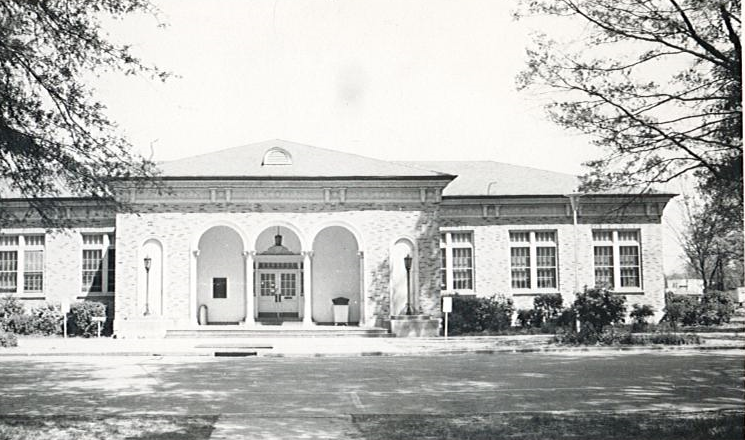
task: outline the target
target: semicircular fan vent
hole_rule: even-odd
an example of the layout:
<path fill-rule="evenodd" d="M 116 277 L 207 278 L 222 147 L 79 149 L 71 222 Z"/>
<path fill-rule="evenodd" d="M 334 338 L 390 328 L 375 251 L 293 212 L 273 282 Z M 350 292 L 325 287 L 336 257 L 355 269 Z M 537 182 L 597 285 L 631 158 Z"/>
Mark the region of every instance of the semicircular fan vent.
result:
<path fill-rule="evenodd" d="M 271 165 L 292 165 L 292 157 L 286 150 L 276 147 L 268 150 L 263 157 L 262 166 Z"/>

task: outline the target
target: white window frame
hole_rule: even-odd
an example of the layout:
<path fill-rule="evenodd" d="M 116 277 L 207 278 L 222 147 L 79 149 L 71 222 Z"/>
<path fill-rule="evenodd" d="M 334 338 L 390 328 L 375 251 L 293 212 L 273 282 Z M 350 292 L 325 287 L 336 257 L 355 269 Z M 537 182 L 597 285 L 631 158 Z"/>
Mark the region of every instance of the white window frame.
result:
<path fill-rule="evenodd" d="M 592 229 L 593 278 L 593 285 L 595 285 L 595 264 L 594 259 L 595 251 L 595 247 L 612 247 L 613 267 L 613 285 L 611 290 L 614 292 L 638 292 L 643 291 L 643 264 L 642 251 L 641 230 L 637 229 Z M 636 246 L 638 253 L 638 282 L 639 286 L 621 286 L 621 260 L 620 247 L 632 247 Z M 619 238 L 619 232 L 633 232 L 636 236 L 636 240 L 625 240 L 621 241 Z M 611 240 L 595 240 L 595 232 L 600 232 L 611 233 Z"/>
<path fill-rule="evenodd" d="M 554 229 L 548 229 L 522 230 L 508 230 L 509 254 L 509 284 L 511 292 L 516 293 L 528 293 L 532 294 L 555 293 L 559 293 L 559 266 L 558 231 Z M 530 286 L 525 288 L 520 288 L 512 287 L 512 248 L 529 248 L 529 262 Z M 538 260 L 537 249 L 542 247 L 549 248 L 553 248 L 555 253 L 554 257 L 555 263 L 553 267 L 555 271 L 555 287 L 543 288 L 538 288 Z M 547 244 L 551 242 L 538 242 L 536 238 L 536 233 L 552 233 L 554 238 L 553 243 L 553 247 Z M 525 233 L 529 234 L 528 242 L 513 242 L 510 235 L 514 233 Z"/>
<path fill-rule="evenodd" d="M 476 278 L 475 277 L 475 235 L 473 230 L 440 230 L 440 243 L 439 248 L 445 250 L 445 258 L 446 262 L 445 267 L 446 280 L 445 291 L 454 291 L 472 293 L 475 291 Z M 454 280 L 453 249 L 471 248 L 471 265 L 470 269 L 471 277 L 471 288 L 454 288 Z M 466 243 L 462 242 L 453 242 L 452 238 L 452 234 L 470 234 L 470 242 Z M 440 281 L 442 274 L 442 267 L 439 276 Z M 441 261 L 441 255 L 438 255 L 438 260 Z M 443 235 L 445 238 L 444 243 L 442 239 Z"/>
<path fill-rule="evenodd" d="M 80 272 L 80 279 L 81 285 L 80 289 L 83 295 L 92 296 L 113 296 L 115 291 L 109 291 L 108 286 L 110 249 L 115 251 L 115 242 L 113 233 L 109 232 L 81 232 L 81 242 L 82 244 L 80 254 L 81 259 Z M 102 257 L 100 268 L 101 272 L 101 291 L 95 291 L 87 289 L 83 282 L 83 270 L 84 265 L 83 258 L 84 252 L 90 250 L 100 250 Z M 103 236 L 101 244 L 86 244 L 84 236 Z"/>
<path fill-rule="evenodd" d="M 10 233 L 2 235 L 8 237 L 17 237 L 17 242 L 12 245 L 7 245 L 0 240 L 0 251 L 7 251 L 16 252 L 16 291 L 3 293 L 19 296 L 44 296 L 46 285 L 46 246 L 47 238 L 45 233 Z M 28 251 L 42 251 L 42 290 L 25 290 L 25 253 Z M 43 244 L 30 244 L 26 238 L 31 236 L 43 238 Z"/>

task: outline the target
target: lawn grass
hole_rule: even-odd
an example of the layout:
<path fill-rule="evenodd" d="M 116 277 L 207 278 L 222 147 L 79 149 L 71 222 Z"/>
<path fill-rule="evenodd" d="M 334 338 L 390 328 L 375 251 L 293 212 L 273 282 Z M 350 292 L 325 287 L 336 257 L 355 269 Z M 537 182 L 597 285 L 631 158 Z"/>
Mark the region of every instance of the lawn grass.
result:
<path fill-rule="evenodd" d="M 638 413 L 544 414 L 511 413 L 472 415 L 354 415 L 353 421 L 366 440 L 454 439 L 463 440 L 485 440 L 502 439 L 525 440 L 563 439 L 582 440 L 588 439 L 609 440 L 711 440 L 742 440 L 744 413 L 719 411 L 715 412 L 681 413 L 669 412 Z"/>
<path fill-rule="evenodd" d="M 202 440 L 209 439 L 217 416 L 174 416 L 162 415 L 90 416 L 68 415 L 38 416 L 24 416 L 2 415 L 0 419 L 0 440 L 91 440 L 95 439 L 122 440 L 150 439 L 155 440 Z"/>

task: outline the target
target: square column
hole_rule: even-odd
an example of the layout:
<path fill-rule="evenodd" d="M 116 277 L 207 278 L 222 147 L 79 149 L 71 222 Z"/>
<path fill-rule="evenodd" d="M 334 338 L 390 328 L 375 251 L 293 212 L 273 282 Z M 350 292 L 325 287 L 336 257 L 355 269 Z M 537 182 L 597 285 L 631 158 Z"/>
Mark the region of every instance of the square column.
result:
<path fill-rule="evenodd" d="M 358 251 L 359 277 L 360 291 L 359 295 L 360 299 L 360 305 L 359 312 L 360 316 L 359 325 L 361 328 L 366 323 L 365 314 L 366 297 L 364 275 L 365 271 L 364 266 L 364 251 Z"/>
<path fill-rule="evenodd" d="M 303 309 L 303 325 L 309 326 L 313 325 L 312 316 L 312 298 L 311 291 L 312 287 L 311 276 L 312 271 L 311 270 L 313 251 L 302 251 L 303 258 L 303 290 L 304 294 Z"/>
<path fill-rule="evenodd" d="M 191 325 L 195 327 L 198 326 L 197 296 L 197 261 L 200 251 L 197 249 L 190 252 L 190 294 L 189 321 Z"/>
<path fill-rule="evenodd" d="M 243 254 L 245 262 L 245 321 L 245 325 L 252 326 L 255 324 L 254 313 L 255 302 L 254 291 L 254 261 L 255 251 L 244 251 Z"/>

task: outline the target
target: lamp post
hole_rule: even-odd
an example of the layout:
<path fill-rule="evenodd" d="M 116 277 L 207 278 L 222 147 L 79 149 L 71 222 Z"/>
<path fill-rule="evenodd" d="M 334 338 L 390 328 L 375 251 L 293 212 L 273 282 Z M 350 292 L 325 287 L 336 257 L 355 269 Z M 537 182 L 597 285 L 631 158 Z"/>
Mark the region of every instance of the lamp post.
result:
<path fill-rule="evenodd" d="M 404 259 L 404 263 L 407 274 L 407 298 L 406 311 L 406 315 L 412 315 L 411 300 L 410 274 L 412 263 L 412 257 L 408 254 Z"/>
<path fill-rule="evenodd" d="M 150 315 L 149 306 L 149 273 L 151 266 L 152 259 L 147 255 L 144 259 L 144 265 L 146 272 L 146 296 L 145 309 L 144 316 Z"/>

